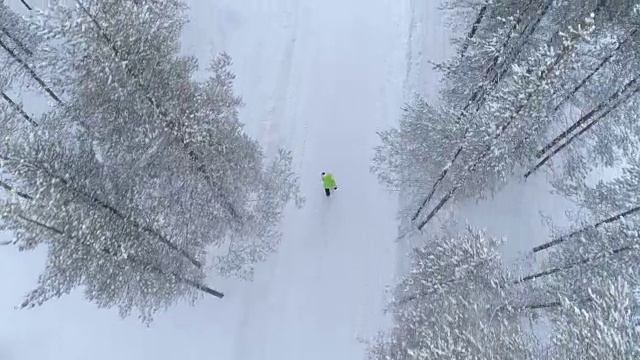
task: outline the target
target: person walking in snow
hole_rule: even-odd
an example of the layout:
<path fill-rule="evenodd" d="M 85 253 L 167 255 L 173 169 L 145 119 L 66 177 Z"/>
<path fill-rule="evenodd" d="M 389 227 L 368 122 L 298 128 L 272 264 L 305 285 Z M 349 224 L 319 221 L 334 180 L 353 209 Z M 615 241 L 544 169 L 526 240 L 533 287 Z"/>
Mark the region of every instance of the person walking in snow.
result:
<path fill-rule="evenodd" d="M 330 196 L 330 191 L 333 187 L 333 190 L 337 190 L 337 186 L 332 174 L 328 173 L 322 172 L 321 177 L 322 175 L 322 180 L 326 196 Z"/>

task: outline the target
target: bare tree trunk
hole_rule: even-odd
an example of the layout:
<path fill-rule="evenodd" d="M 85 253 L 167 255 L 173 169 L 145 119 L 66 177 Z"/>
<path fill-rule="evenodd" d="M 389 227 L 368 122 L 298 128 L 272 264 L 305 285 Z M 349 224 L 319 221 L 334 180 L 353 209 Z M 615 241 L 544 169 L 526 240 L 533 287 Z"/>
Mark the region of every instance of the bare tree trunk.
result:
<path fill-rule="evenodd" d="M 427 225 L 430 221 L 444 206 L 453 196 L 457 190 L 462 186 L 460 185 L 455 185 L 438 203 L 429 213 L 425 219 L 418 225 L 418 230 L 422 230 L 423 227 Z"/>
<path fill-rule="evenodd" d="M 25 1 L 27 0 L 20 0 L 23 5 L 29 10 L 32 10 L 32 7 Z"/>
<path fill-rule="evenodd" d="M 35 199 L 31 196 L 27 194 L 17 190 L 12 186 L 5 182 L 1 180 L 0 181 L 0 187 L 1 187 L 8 191 L 8 192 L 16 194 L 18 196 L 23 198 L 27 200 L 31 200 Z"/>
<path fill-rule="evenodd" d="M 415 221 L 431 199 L 435 193 L 436 189 L 439 184 L 446 176 L 452 164 L 452 162 L 445 167 L 432 187 L 431 191 L 429 193 L 425 198 L 413 216 L 411 220 Z M 454 155 L 453 160 L 454 162 L 458 158 L 464 147 L 460 146 Z"/>
<path fill-rule="evenodd" d="M 467 35 L 465 41 L 462 46 L 460 52 L 460 57 L 464 57 L 467 50 L 470 42 L 476 34 L 477 30 L 485 15 L 486 11 L 488 7 L 488 4 L 484 4 L 480 9 L 473 24 L 471 29 Z"/>
<path fill-rule="evenodd" d="M 513 282 L 513 284 L 521 284 L 528 281 L 543 277 L 561 272 L 582 265 L 587 264 L 596 260 L 601 259 L 607 256 L 615 255 L 626 252 L 632 250 L 637 250 L 640 245 L 635 244 L 629 245 L 615 249 L 609 252 L 604 252 L 592 257 L 582 259 L 582 260 L 557 267 L 552 268 L 533 274 L 523 277 Z"/>
<path fill-rule="evenodd" d="M 521 33 L 518 40 L 521 42 L 511 50 L 512 51 L 505 56 L 503 55 L 501 56 L 510 60 L 503 61 L 503 64 L 512 64 L 520 53 L 531 37 L 535 32 L 538 28 L 541 21 L 548 12 L 553 4 L 554 0 L 546 0 L 545 4 L 539 11 L 537 16 L 533 22 L 529 23 Z M 498 75 L 497 80 L 504 78 L 505 75 L 508 70 L 511 70 L 511 66 L 503 65 L 501 68 L 500 74 Z"/>
<path fill-rule="evenodd" d="M 189 285 L 195 288 L 208 294 L 219 298 L 223 298 L 224 294 L 223 293 L 196 282 L 192 280 L 181 278 L 174 274 L 175 277 L 184 283 Z"/>
<path fill-rule="evenodd" d="M 11 40 L 24 52 L 29 56 L 33 56 L 33 52 L 23 43 L 18 39 L 10 34 L 8 30 L 8 29 L 3 26 L 0 26 L 0 32 L 4 33 L 7 37 Z"/>
<path fill-rule="evenodd" d="M 517 309 L 524 310 L 540 310 L 560 307 L 563 304 L 559 301 L 548 301 L 550 302 L 540 303 L 534 303 L 521 306 Z M 579 300 L 580 303 L 587 303 L 592 301 L 592 299 L 588 298 L 584 298 Z"/>
<path fill-rule="evenodd" d="M 548 242 L 533 248 L 533 253 L 535 253 L 549 248 L 564 242 L 572 238 L 577 235 L 581 234 L 589 230 L 593 229 L 597 229 L 603 225 L 615 222 L 622 219 L 627 216 L 634 213 L 640 211 L 640 205 L 633 208 L 600 221 L 596 223 L 582 228 Z"/>
<path fill-rule="evenodd" d="M 553 308 L 561 306 L 561 302 L 557 301 L 553 301 L 553 302 L 542 303 L 534 304 L 529 304 L 521 307 L 521 309 L 536 310 L 544 309 Z"/>
<path fill-rule="evenodd" d="M 578 84 L 569 92 L 564 96 L 562 100 L 554 107 L 554 111 L 556 111 L 583 87 L 586 83 L 610 61 L 624 45 L 630 41 L 637 32 L 639 28 L 634 28 L 627 36 L 623 41 L 619 42 L 617 46 Z M 540 157 L 547 149 L 543 148 L 535 156 Z M 553 146 L 553 140 L 552 142 L 550 146 Z M 552 96 L 556 94 L 555 91 Z"/>
<path fill-rule="evenodd" d="M 635 77 L 626 84 L 623 89 L 619 90 L 608 98 L 607 100 L 602 102 L 595 108 L 584 115 L 568 129 L 564 132 L 570 133 L 572 129 L 576 129 L 586 123 L 598 112 L 608 106 L 610 107 L 607 109 L 585 126 L 577 133 L 570 137 L 554 150 L 543 158 L 532 168 L 525 173 L 524 177 L 527 178 L 568 145 L 578 137 L 586 132 L 601 120 L 608 115 L 611 111 L 616 109 L 620 104 L 624 103 L 634 95 L 640 91 L 640 87 L 636 85 L 637 81 L 637 77 Z M 611 105 L 622 93 L 625 97 Z M 635 84 L 635 89 L 632 89 Z"/>
<path fill-rule="evenodd" d="M 26 119 L 29 123 L 34 126 L 38 126 L 38 125 L 23 109 L 23 108 L 13 101 L 6 93 L 2 92 L 0 92 L 0 94 L 5 101 L 7 101 L 11 106 L 13 108 L 20 113 L 22 117 Z"/>

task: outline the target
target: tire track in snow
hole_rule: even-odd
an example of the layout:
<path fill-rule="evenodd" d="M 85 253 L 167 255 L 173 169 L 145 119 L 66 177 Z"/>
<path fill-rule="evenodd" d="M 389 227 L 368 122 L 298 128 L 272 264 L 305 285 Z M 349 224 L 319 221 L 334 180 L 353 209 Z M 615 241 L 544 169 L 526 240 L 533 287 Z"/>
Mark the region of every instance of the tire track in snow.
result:
<path fill-rule="evenodd" d="M 313 11 L 309 4 L 305 3 L 302 9 L 300 3 L 296 1 L 297 10 L 301 17 L 306 20 L 301 24 L 296 22 L 298 33 L 295 40 L 297 46 L 292 48 L 292 58 L 301 59 L 292 64 L 292 72 L 298 75 L 293 77 L 296 81 L 290 81 L 291 85 L 288 92 L 287 103 L 290 104 L 290 110 L 288 128 L 286 135 L 282 133 L 285 138 L 283 141 L 287 148 L 291 150 L 294 156 L 294 167 L 297 174 L 301 174 L 304 161 L 309 125 L 309 115 L 305 112 L 306 104 L 304 101 L 307 90 L 302 84 L 303 74 L 312 71 L 309 61 L 302 60 L 312 58 L 315 51 L 314 47 L 309 44 L 313 44 L 313 39 L 308 36 L 314 32 L 310 28 L 311 24 L 308 20 L 308 14 Z"/>
<path fill-rule="evenodd" d="M 315 87 L 310 106 L 316 121 L 310 125 L 312 135 L 307 149 L 310 163 L 305 165 L 307 171 L 317 166 L 331 166 L 341 189 L 331 200 L 331 210 L 322 215 L 327 219 L 325 224 L 312 218 L 306 219 L 304 226 L 321 234 L 308 234 L 318 242 L 327 240 L 327 246 L 306 249 L 299 252 L 315 267 L 306 271 L 313 274 L 313 287 L 298 301 L 308 304 L 312 326 L 299 322 L 303 334 L 324 334 L 318 341 L 327 345 L 315 344 L 305 337 L 310 355 L 314 358 L 338 352 L 344 357 L 358 356 L 361 349 L 356 340 L 358 336 L 368 337 L 378 324 L 378 313 L 382 309 L 384 277 L 392 273 L 382 269 L 394 266 L 392 253 L 381 250 L 395 247 L 380 242 L 393 241 L 393 235 L 386 236 L 389 219 L 385 217 L 387 203 L 376 182 L 368 170 L 371 146 L 377 139 L 374 132 L 386 121 L 390 108 L 402 105 L 386 96 L 393 93 L 400 96 L 404 68 L 401 43 L 407 26 L 405 20 L 398 26 L 389 17 L 389 10 L 397 12 L 395 3 L 387 5 L 376 2 L 370 5 L 357 1 L 357 5 L 326 6 L 316 13 L 319 19 L 332 20 L 332 24 L 321 32 L 316 46 L 322 51 L 314 61 L 317 75 L 307 75 L 307 84 Z M 316 183 L 319 174 L 313 173 L 307 185 L 315 193 L 321 191 Z M 390 63 L 397 67 L 390 71 Z M 393 52 L 393 61 L 388 59 Z M 392 256 L 387 264 L 387 255 Z"/>
<path fill-rule="evenodd" d="M 287 37 L 284 41 L 284 47 L 278 60 L 280 67 L 271 92 L 276 95 L 269 100 L 263 119 L 260 123 L 259 142 L 263 148 L 267 160 L 271 159 L 276 155 L 276 150 L 282 143 L 280 136 L 281 128 L 287 128 L 291 126 L 291 120 L 286 118 L 290 105 L 291 74 L 298 27 L 298 2 L 286 2 L 290 6 L 286 11 L 287 15 L 282 26 Z M 239 360 L 260 358 L 260 354 L 264 352 L 264 336 L 269 330 L 263 327 L 251 326 L 261 314 L 269 314 L 264 307 L 268 308 L 277 301 L 277 296 L 269 281 L 259 281 L 263 277 L 270 279 L 279 275 L 279 254 L 276 250 L 265 263 L 256 265 L 256 281 L 247 284 L 243 302 L 243 310 L 237 329 L 235 350 L 233 353 L 234 359 Z M 267 322 L 268 318 L 262 320 Z"/>
<path fill-rule="evenodd" d="M 408 33 L 406 50 L 405 57 L 406 64 L 405 71 L 405 75 L 403 83 L 403 88 L 405 101 L 410 100 L 412 86 L 410 80 L 413 74 L 414 67 L 413 64 L 413 45 L 414 35 L 416 27 L 415 8 L 415 0 L 409 0 L 409 5 L 410 19 L 408 29 Z"/>
<path fill-rule="evenodd" d="M 288 123 L 288 146 L 293 147 L 303 194 L 309 197 L 307 205 L 302 211 L 289 212 L 285 222 L 286 233 L 277 255 L 256 282 L 269 282 L 262 286 L 277 303 L 263 305 L 264 295 L 258 292 L 247 293 L 258 301 L 247 302 L 248 324 L 243 330 L 256 335 L 247 335 L 237 345 L 252 349 L 235 357 L 240 360 L 275 359 L 284 360 L 303 359 L 307 360 L 361 357 L 363 348 L 356 338 L 374 336 L 381 325 L 382 291 L 393 271 L 395 246 L 392 241 L 395 232 L 392 203 L 369 170 L 371 147 L 376 139 L 375 130 L 383 126 L 391 108 L 400 107 L 395 101 L 401 97 L 403 72 L 401 45 L 407 24 L 404 17 L 400 26 L 388 15 L 398 10 L 395 2 L 355 0 L 351 2 L 329 0 L 324 2 L 301 3 L 299 36 L 293 51 L 291 86 L 287 99 L 287 119 L 296 123 Z M 319 172 L 323 170 L 333 171 L 342 190 L 328 200 L 322 192 Z M 387 97 L 394 93 L 393 101 Z M 389 52 L 394 52 L 392 61 Z"/>
<path fill-rule="evenodd" d="M 402 85 L 403 95 L 403 103 L 411 103 L 414 93 L 415 81 L 411 80 L 415 78 L 416 67 L 414 59 L 415 50 L 417 24 L 416 19 L 416 5 L 415 0 L 408 0 L 407 10 L 409 14 L 409 18 L 406 36 L 405 51 L 405 74 Z M 411 247 L 411 243 L 410 239 L 397 237 L 396 242 L 397 246 L 396 267 L 396 271 L 397 275 L 405 274 L 406 270 L 407 257 Z M 420 42 L 418 37 L 417 42 Z"/>
<path fill-rule="evenodd" d="M 263 122 L 264 132 L 264 147 L 267 155 L 274 155 L 276 149 L 285 143 L 281 129 L 286 128 L 291 129 L 295 129 L 295 121 L 291 121 L 290 110 L 293 98 L 292 94 L 291 77 L 293 69 L 294 52 L 297 40 L 298 20 L 298 15 L 299 1 L 294 1 L 291 9 L 287 9 L 287 18 L 283 28 L 290 36 L 285 42 L 283 54 L 282 54 L 277 78 L 272 92 L 277 95 L 270 100 L 269 108 Z"/>
<path fill-rule="evenodd" d="M 381 98 L 386 100 L 379 103 L 379 111 L 384 115 L 383 128 L 377 130 L 385 130 L 391 127 L 396 127 L 402 115 L 402 105 L 408 100 L 411 76 L 413 76 L 414 52 L 412 48 L 415 34 L 416 22 L 416 17 L 414 5 L 415 0 L 402 0 L 397 3 L 390 15 L 393 19 L 395 37 L 401 40 L 393 43 L 386 60 L 386 85 L 382 90 Z M 388 241 L 394 241 L 390 247 L 395 252 L 394 263 L 394 277 L 396 277 L 402 269 L 401 262 L 405 262 L 405 248 L 402 243 L 395 241 L 398 229 L 397 227 L 393 238 L 389 238 Z M 393 295 L 388 293 L 388 289 L 393 286 L 393 282 L 388 282 L 378 296 L 379 304 L 387 304 Z M 384 277 L 379 274 L 376 276 L 372 276 L 365 279 L 369 287 L 373 287 L 377 284 L 385 283 Z M 366 333 L 367 327 L 368 315 L 363 308 L 358 320 L 360 324 L 361 331 Z M 391 196 L 395 205 L 399 205 L 399 198 L 397 193 L 386 190 Z M 378 259 L 369 258 L 367 267 L 374 269 L 377 265 Z M 380 139 L 377 133 L 371 143 L 380 144 Z M 393 320 L 388 315 L 386 326 L 390 326 Z"/>

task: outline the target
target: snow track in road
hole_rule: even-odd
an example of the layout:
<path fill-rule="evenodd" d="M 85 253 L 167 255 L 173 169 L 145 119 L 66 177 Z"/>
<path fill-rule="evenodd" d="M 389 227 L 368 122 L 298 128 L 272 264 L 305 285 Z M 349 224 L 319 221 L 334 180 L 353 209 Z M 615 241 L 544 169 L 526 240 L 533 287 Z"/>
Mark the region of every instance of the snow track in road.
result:
<path fill-rule="evenodd" d="M 254 282 L 248 285 L 244 295 L 243 320 L 237 331 L 234 360 L 271 359 L 350 359 L 363 357 L 364 345 L 358 342 L 358 337 L 369 338 L 388 323 L 382 312 L 385 303 L 384 290 L 394 280 L 395 266 L 396 200 L 369 171 L 373 150 L 378 140 L 376 133 L 397 120 L 402 103 L 406 59 L 408 5 L 403 1 L 329 1 L 300 3 L 282 27 L 287 32 L 278 36 L 287 44 L 272 54 L 280 60 L 273 70 L 275 89 L 267 100 L 266 123 L 261 134 L 269 149 L 277 142 L 293 150 L 303 194 L 307 200 L 305 208 L 289 210 L 283 225 L 284 237 L 278 252 L 258 268 Z M 333 171 L 339 187 L 328 199 L 322 191 L 320 177 L 322 171 Z"/>

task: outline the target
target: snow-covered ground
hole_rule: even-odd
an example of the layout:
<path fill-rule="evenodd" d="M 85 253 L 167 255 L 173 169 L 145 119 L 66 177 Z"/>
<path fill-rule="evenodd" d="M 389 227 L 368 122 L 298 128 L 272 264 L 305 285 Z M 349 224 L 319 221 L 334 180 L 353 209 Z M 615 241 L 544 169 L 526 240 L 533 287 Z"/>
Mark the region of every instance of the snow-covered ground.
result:
<path fill-rule="evenodd" d="M 410 1 L 371 0 L 281 1 L 246 0 L 241 2 L 226 0 L 212 2 L 191 0 L 190 22 L 184 34 L 184 51 L 205 62 L 215 51 L 227 51 L 234 59 L 234 69 L 237 74 L 236 88 L 247 103 L 241 114 L 249 132 L 263 143 L 269 155 L 280 145 L 293 150 L 307 204 L 302 210 L 291 209 L 283 224 L 284 237 L 278 253 L 259 266 L 253 283 L 211 278 L 212 285 L 228 295 L 222 300 L 205 299 L 195 307 L 179 306 L 158 317 L 148 330 L 133 318 L 121 320 L 115 311 L 98 310 L 77 292 L 33 310 L 19 312 L 12 307 L 20 302 L 23 294 L 34 285 L 43 262 L 44 252 L 20 253 L 8 247 L 0 248 L 0 360 L 59 359 L 207 359 L 361 359 L 365 347 L 357 338 L 370 338 L 389 321 L 382 313 L 385 287 L 393 282 L 396 265 L 396 200 L 393 193 L 383 188 L 369 171 L 372 148 L 377 142 L 376 131 L 392 125 L 399 115 L 405 90 L 413 9 Z M 322 192 L 320 178 L 321 171 L 333 171 L 340 189 L 328 200 Z"/>
<path fill-rule="evenodd" d="M 241 288 L 242 309 L 235 332 L 233 359 L 350 359 L 362 357 L 364 346 L 357 341 L 358 337 L 369 338 L 383 325 L 384 286 L 392 282 L 394 275 L 395 200 L 368 171 L 373 148 L 377 140 L 375 131 L 390 125 L 397 117 L 401 106 L 407 32 L 405 8 L 402 3 L 359 1 L 345 2 L 334 0 L 317 3 L 281 2 L 271 8 L 259 9 L 260 2 L 242 4 L 256 11 L 239 15 L 237 32 L 231 34 L 228 51 L 236 60 L 239 89 L 248 105 L 243 114 L 248 123 L 248 128 L 270 151 L 280 144 L 293 150 L 307 203 L 303 210 L 291 210 L 283 224 L 284 238 L 278 253 L 258 270 L 255 281 Z M 340 189 L 328 200 L 321 190 L 320 175 L 321 171 L 333 171 Z"/>

